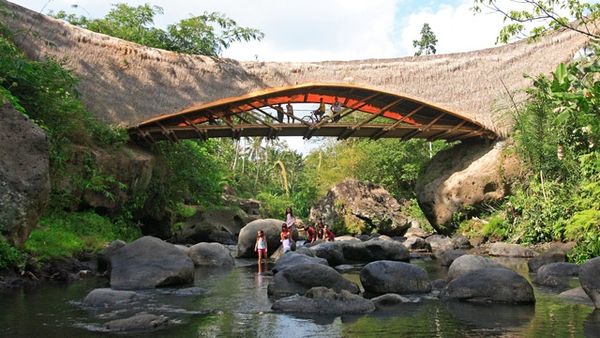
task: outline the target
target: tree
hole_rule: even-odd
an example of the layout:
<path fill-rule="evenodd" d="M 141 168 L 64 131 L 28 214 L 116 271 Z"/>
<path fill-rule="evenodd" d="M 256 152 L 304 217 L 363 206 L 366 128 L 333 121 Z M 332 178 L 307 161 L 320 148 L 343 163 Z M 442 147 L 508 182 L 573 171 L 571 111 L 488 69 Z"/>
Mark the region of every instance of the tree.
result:
<path fill-rule="evenodd" d="M 154 17 L 163 14 L 163 8 L 147 4 L 134 7 L 121 3 L 114 6 L 104 18 L 93 19 L 66 13 L 62 11 L 52 15 L 57 18 L 62 19 L 70 23 L 90 30 L 141 44 L 146 46 L 164 49 L 183 53 L 213 56 L 217 57 L 234 42 L 260 40 L 264 37 L 263 33 L 256 29 L 237 26 L 237 22 L 220 13 L 216 12 L 205 12 L 201 15 L 182 20 L 175 24 L 169 25 L 166 31 L 159 28 L 154 27 Z"/>
<path fill-rule="evenodd" d="M 510 10 L 501 5 L 498 0 L 474 0 L 475 4 L 473 10 L 478 14 L 484 9 L 503 14 L 505 23 L 509 21 L 501 30 L 497 38 L 497 43 L 507 43 L 513 38 L 531 37 L 535 39 L 550 31 L 561 29 L 569 29 L 596 39 L 600 38 L 597 20 L 600 16 L 600 3 L 583 3 L 577 0 L 510 0 L 519 6 L 520 10 Z M 527 27 L 534 24 L 532 29 L 527 34 Z M 561 13 L 568 13 L 567 16 Z"/>
<path fill-rule="evenodd" d="M 417 48 L 419 49 L 415 52 L 415 56 L 419 56 L 423 54 L 428 55 L 437 53 L 435 46 L 438 41 L 434 33 L 431 29 L 428 23 L 424 23 L 424 24 L 420 32 L 421 36 L 420 40 L 413 40 L 413 47 Z"/>

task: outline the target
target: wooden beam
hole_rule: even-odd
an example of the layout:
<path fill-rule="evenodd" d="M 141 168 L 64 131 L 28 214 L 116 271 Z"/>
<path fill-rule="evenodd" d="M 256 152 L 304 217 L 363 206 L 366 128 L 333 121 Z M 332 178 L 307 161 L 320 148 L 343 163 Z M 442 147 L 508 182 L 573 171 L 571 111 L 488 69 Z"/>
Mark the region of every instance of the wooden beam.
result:
<path fill-rule="evenodd" d="M 260 108 L 255 106 L 251 104 L 247 104 L 249 105 L 254 109 L 258 111 L 267 116 L 273 120 L 278 120 L 275 118 L 271 115 Z M 270 124 L 265 121 L 263 121 L 263 125 L 264 124 L 273 129 L 278 129 L 278 128 Z"/>
<path fill-rule="evenodd" d="M 352 127 L 353 130 L 360 129 L 360 127 L 361 127 L 366 124 L 385 113 L 385 111 L 386 111 L 400 102 L 404 100 L 405 99 L 398 99 L 380 109 L 379 111 L 368 118 L 364 121 L 363 121 Z"/>
<path fill-rule="evenodd" d="M 426 131 L 432 126 L 440 119 L 447 114 L 446 112 L 442 112 L 428 124 L 427 125 L 412 132 L 406 135 L 401 138 L 403 140 L 408 140 L 413 137 L 421 133 Z"/>
<path fill-rule="evenodd" d="M 465 120 L 464 120 L 452 128 L 433 135 L 428 138 L 427 140 L 429 141 L 433 141 L 438 139 L 442 136 L 448 134 L 449 134 L 455 131 L 468 122 Z"/>
<path fill-rule="evenodd" d="M 384 128 L 372 136 L 370 138 L 375 140 L 380 138 L 385 134 L 391 130 L 397 127 L 403 122 L 412 116 L 425 107 L 424 105 L 421 105 L 407 114 L 408 115 L 405 115 L 394 123 Z"/>
<path fill-rule="evenodd" d="M 155 122 L 159 127 L 168 140 L 171 141 L 175 142 L 179 141 L 176 135 L 170 131 L 165 128 L 159 121 Z M 170 134 L 172 134 L 173 138 L 173 140 L 171 140 Z"/>
<path fill-rule="evenodd" d="M 204 141 L 207 140 L 206 130 L 202 130 L 195 124 L 190 120 L 187 117 L 183 116 L 185 123 L 192 127 L 196 132 L 199 135 L 200 139 Z"/>
<path fill-rule="evenodd" d="M 482 133 L 484 130 L 484 128 L 482 127 L 478 129 L 473 131 L 457 135 L 449 139 L 447 139 L 448 142 L 452 142 L 457 140 L 461 140 L 467 138 L 475 136 L 478 134 L 482 134 Z"/>
<path fill-rule="evenodd" d="M 298 120 L 301 123 L 307 126 L 311 126 L 310 123 L 307 122 L 299 118 L 292 114 L 286 113 L 288 112 L 284 110 L 283 114 L 290 117 L 294 120 Z M 269 105 L 269 107 L 275 110 L 276 110 L 274 106 Z"/>

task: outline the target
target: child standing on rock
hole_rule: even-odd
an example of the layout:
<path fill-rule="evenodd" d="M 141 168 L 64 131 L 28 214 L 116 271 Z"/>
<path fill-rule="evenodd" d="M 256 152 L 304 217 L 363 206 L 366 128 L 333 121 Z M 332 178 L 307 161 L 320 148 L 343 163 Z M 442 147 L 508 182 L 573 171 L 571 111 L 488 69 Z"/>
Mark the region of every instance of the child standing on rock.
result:
<path fill-rule="evenodd" d="M 282 244 L 283 248 L 283 253 L 285 253 L 289 251 L 291 251 L 291 233 L 288 228 L 286 223 L 283 223 L 282 226 L 280 236 L 280 240 Z"/>
<path fill-rule="evenodd" d="M 267 261 L 267 251 L 268 253 L 267 243 L 264 232 L 260 229 L 257 234 L 257 236 L 255 246 L 255 250 L 258 254 L 258 273 L 262 272 L 262 260 L 264 257 L 265 263 L 265 267 L 266 269 Z"/>

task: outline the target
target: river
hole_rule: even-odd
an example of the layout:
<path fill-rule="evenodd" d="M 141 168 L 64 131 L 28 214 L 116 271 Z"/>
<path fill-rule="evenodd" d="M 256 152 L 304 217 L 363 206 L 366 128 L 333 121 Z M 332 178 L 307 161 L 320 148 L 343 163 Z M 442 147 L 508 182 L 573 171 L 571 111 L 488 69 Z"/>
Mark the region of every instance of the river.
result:
<path fill-rule="evenodd" d="M 207 294 L 196 296 L 177 296 L 172 294 L 173 289 L 162 289 L 143 291 L 141 300 L 122 308 L 92 309 L 82 306 L 81 301 L 93 288 L 108 286 L 105 278 L 92 278 L 70 284 L 47 284 L 31 290 L 24 289 L 0 294 L 0 337 L 94 337 L 107 336 L 102 324 L 112 319 L 121 318 L 143 311 L 166 315 L 178 323 L 160 331 L 137 334 L 146 337 L 524 337 L 600 337 L 600 310 L 593 311 L 591 306 L 561 299 L 553 291 L 535 287 L 537 303 L 531 306 L 505 305 L 475 305 L 463 303 L 444 303 L 434 299 L 426 299 L 418 303 L 403 304 L 386 311 L 357 316 L 298 316 L 271 312 L 271 302 L 267 296 L 267 286 L 273 276 L 257 274 L 254 260 L 237 260 L 235 269 L 196 268 L 195 285 L 207 290 Z M 432 279 L 445 277 L 446 270 L 433 260 L 417 259 L 412 262 L 426 269 Z M 516 259 L 502 261 L 528 278 L 525 261 Z M 359 284 L 358 269 L 343 275 Z M 575 279 L 572 286 L 578 286 Z"/>

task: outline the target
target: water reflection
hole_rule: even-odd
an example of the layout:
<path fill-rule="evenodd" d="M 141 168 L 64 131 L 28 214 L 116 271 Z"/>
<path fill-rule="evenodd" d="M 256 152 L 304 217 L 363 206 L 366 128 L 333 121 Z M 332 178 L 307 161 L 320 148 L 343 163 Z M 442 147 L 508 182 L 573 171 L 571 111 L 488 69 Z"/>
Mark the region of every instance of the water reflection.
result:
<path fill-rule="evenodd" d="M 451 315 L 459 322 L 467 326 L 482 329 L 492 329 L 503 328 L 508 330 L 512 330 L 526 326 L 533 318 L 535 314 L 535 305 L 529 305 L 495 304 L 475 304 L 463 302 L 446 302 L 446 308 Z"/>
<path fill-rule="evenodd" d="M 590 338 L 596 338 L 600 336 L 600 309 L 596 309 L 588 315 L 584 323 L 584 333 L 585 337 Z"/>

